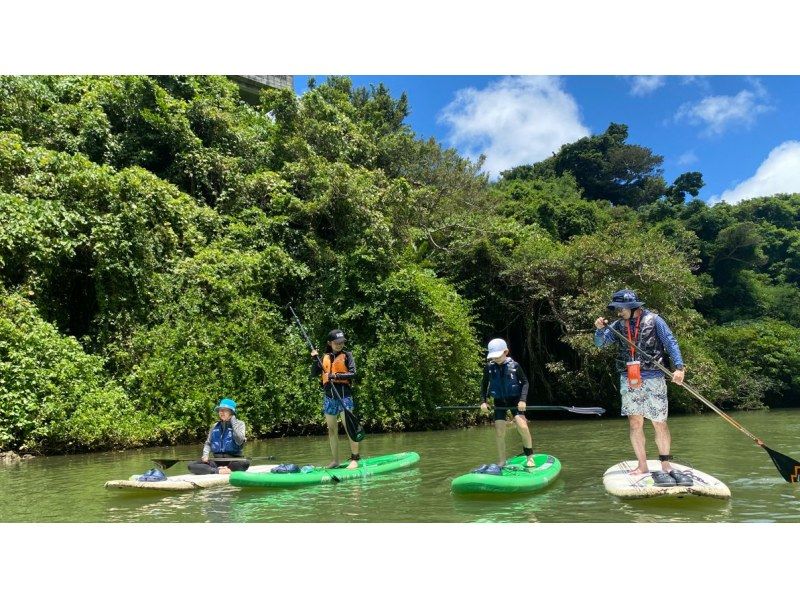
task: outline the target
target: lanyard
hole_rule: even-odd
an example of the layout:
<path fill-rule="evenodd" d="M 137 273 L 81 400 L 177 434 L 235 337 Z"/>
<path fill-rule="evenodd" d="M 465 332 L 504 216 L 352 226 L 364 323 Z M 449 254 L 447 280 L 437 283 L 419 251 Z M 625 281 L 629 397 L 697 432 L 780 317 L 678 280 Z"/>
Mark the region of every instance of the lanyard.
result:
<path fill-rule="evenodd" d="M 627 332 L 627 336 L 630 343 L 629 348 L 631 355 L 631 359 L 634 360 L 635 358 L 635 346 L 638 340 L 640 329 L 640 320 L 641 316 L 638 316 L 636 322 L 635 335 L 632 340 L 631 333 L 630 324 L 630 320 L 626 320 Z"/>

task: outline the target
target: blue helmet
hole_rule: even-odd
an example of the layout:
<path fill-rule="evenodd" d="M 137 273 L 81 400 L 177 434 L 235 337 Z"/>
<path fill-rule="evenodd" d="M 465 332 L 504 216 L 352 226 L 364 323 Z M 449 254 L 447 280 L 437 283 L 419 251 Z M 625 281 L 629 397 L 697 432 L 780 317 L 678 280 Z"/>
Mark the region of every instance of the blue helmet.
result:
<path fill-rule="evenodd" d="M 221 399 L 219 403 L 215 409 L 217 411 L 224 408 L 231 410 L 235 415 L 236 411 L 236 406 L 237 406 L 235 401 L 226 397 Z"/>

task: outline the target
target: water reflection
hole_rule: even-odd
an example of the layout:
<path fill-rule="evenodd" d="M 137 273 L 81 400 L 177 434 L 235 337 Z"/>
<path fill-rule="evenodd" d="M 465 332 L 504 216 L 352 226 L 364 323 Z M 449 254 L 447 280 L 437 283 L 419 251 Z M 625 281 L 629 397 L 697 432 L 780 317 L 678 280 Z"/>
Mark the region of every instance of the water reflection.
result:
<path fill-rule="evenodd" d="M 450 490 L 451 479 L 495 458 L 494 431 L 491 425 L 448 431 L 370 435 L 364 445 L 365 456 L 415 450 L 422 458 L 414 467 L 388 474 L 329 485 L 283 490 L 246 490 L 226 486 L 195 491 L 170 493 L 110 491 L 102 487 L 106 480 L 123 479 L 151 468 L 153 457 L 193 458 L 199 451 L 198 445 L 71 456 L 40 458 L 0 468 L 0 522 L 546 522 L 800 522 L 800 486 L 784 483 L 765 452 L 713 415 L 670 418 L 676 462 L 691 465 L 716 477 L 728 485 L 734 497 L 729 501 L 690 496 L 625 501 L 609 496 L 602 487 L 602 473 L 614 463 L 631 457 L 626 422 L 623 418 L 571 419 L 533 422 L 534 450 L 558 456 L 564 469 L 552 485 L 536 493 L 491 497 L 455 497 Z M 770 446 L 790 455 L 799 453 L 800 409 L 737 414 L 737 420 L 755 433 L 768 430 Z M 252 455 L 278 455 L 283 462 L 320 465 L 330 460 L 326 436 L 254 441 L 248 445 Z M 186 472 L 181 462 L 167 472 L 173 475 Z M 650 454 L 655 454 L 652 435 L 648 432 Z M 509 451 L 516 450 L 513 436 L 509 436 Z"/>

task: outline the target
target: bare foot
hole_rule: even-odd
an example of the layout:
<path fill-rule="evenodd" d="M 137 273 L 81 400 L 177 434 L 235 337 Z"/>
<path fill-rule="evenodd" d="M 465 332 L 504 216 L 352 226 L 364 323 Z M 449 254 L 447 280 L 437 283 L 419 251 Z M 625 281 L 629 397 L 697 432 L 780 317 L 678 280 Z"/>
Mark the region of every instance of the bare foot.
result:
<path fill-rule="evenodd" d="M 359 464 L 358 465 L 358 461 L 353 460 L 352 459 L 346 469 L 353 469 L 358 468 Z"/>
<path fill-rule="evenodd" d="M 529 458 L 526 462 L 526 467 L 531 468 L 531 467 L 535 467 L 535 463 L 533 459 L 534 458 Z"/>
<path fill-rule="evenodd" d="M 340 465 L 338 461 L 333 461 L 327 465 L 326 468 L 330 469 L 332 468 L 336 468 Z"/>
<path fill-rule="evenodd" d="M 650 474 L 649 470 L 642 471 L 641 469 L 637 467 L 637 468 L 628 472 L 628 475 L 634 476 L 645 475 Z"/>
<path fill-rule="evenodd" d="M 230 474 L 231 472 L 230 468 L 226 466 L 219 466 L 217 472 L 219 474 Z"/>

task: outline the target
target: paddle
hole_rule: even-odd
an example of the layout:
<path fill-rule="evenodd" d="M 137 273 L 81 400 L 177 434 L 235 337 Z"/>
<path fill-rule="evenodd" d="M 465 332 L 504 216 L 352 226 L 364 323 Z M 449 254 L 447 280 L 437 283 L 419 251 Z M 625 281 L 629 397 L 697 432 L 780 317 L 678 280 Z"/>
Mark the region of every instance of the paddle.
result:
<path fill-rule="evenodd" d="M 550 405 L 542 405 L 540 406 L 527 406 L 525 411 L 547 411 L 564 410 L 573 413 L 585 415 L 601 415 L 605 413 L 605 409 L 600 407 L 574 407 Z M 462 410 L 479 409 L 481 405 L 447 405 L 443 406 L 436 406 L 435 410 Z"/>
<path fill-rule="evenodd" d="M 337 400 L 343 409 L 345 429 L 348 436 L 353 442 L 360 442 L 365 438 L 365 433 L 361 424 L 355 414 L 346 407 L 334 382 L 330 381 L 330 386 Z M 313 353 L 317 351 L 302 324 L 291 306 L 288 306 L 291 312 L 295 323 L 298 327 L 307 345 Z M 322 362 L 318 354 L 315 356 L 320 368 L 324 370 Z"/>
<path fill-rule="evenodd" d="M 208 458 L 219 464 L 229 463 L 235 461 L 252 461 L 263 460 L 272 461 L 277 459 L 273 456 L 268 456 L 266 457 L 222 457 L 218 458 L 210 457 Z M 187 462 L 200 460 L 197 458 L 162 458 L 152 458 L 151 460 L 158 465 L 160 469 L 164 470 L 169 468 L 179 462 Z"/>
<path fill-rule="evenodd" d="M 719 415 L 734 427 L 746 435 L 767 452 L 781 475 L 787 482 L 796 483 L 800 480 L 800 462 L 769 448 L 758 438 L 728 415 L 702 396 L 687 384 L 683 382 L 682 386 L 691 394 Z M 623 341 L 636 350 L 639 354 L 652 363 L 671 378 L 672 372 L 662 365 L 619 332 L 607 324 L 604 329 L 608 329 Z"/>

